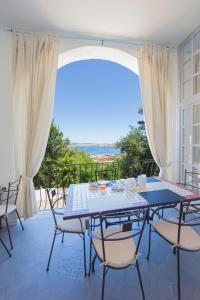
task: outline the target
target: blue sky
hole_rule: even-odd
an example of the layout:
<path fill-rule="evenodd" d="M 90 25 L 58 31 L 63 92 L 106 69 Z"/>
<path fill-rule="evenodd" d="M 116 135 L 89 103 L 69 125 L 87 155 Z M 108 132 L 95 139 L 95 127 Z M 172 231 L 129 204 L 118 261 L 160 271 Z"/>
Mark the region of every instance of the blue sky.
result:
<path fill-rule="evenodd" d="M 63 132 L 65 136 L 69 138 L 71 142 L 114 143 L 122 136 L 126 135 L 129 130 L 129 125 L 134 125 L 141 117 L 138 113 L 138 109 L 141 105 L 140 89 L 138 76 L 126 68 L 118 64 L 109 61 L 101 60 L 85 60 L 69 64 L 58 70 L 56 88 L 54 110 L 53 117 L 56 123 Z"/>

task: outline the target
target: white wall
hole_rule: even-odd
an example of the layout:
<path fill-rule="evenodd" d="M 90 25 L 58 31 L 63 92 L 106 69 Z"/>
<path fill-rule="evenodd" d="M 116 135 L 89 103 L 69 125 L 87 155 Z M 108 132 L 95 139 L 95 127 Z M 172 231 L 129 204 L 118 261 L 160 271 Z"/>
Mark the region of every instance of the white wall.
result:
<path fill-rule="evenodd" d="M 8 181 L 14 177 L 14 164 L 13 141 L 13 137 L 12 114 L 12 45 L 11 34 L 7 32 L 0 32 L 0 185 L 7 185 Z"/>
<path fill-rule="evenodd" d="M 81 60 L 94 59 L 98 59 L 107 60 L 120 64 L 125 67 L 129 69 L 138 75 L 139 75 L 138 65 L 137 58 L 132 55 L 129 54 L 128 51 L 123 50 L 109 46 L 94 45 L 90 46 L 81 46 L 70 49 L 69 48 L 66 50 L 67 46 L 66 44 L 65 52 L 59 54 L 58 68 L 60 68 L 69 63 Z M 63 48 L 62 51 L 64 50 Z"/>

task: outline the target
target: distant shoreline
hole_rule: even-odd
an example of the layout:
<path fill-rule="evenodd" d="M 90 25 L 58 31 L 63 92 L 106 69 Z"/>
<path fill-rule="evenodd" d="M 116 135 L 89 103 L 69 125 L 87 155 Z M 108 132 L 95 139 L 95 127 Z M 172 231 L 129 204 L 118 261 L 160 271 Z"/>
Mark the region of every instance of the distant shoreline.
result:
<path fill-rule="evenodd" d="M 101 147 L 103 146 L 110 147 L 114 147 L 114 144 L 108 143 L 71 143 L 70 142 L 69 147 L 99 147 L 97 146 Z"/>
<path fill-rule="evenodd" d="M 104 144 L 105 145 L 99 145 L 95 146 L 94 144 L 90 145 L 86 145 L 84 146 L 79 144 L 79 145 L 74 146 L 71 148 L 76 148 L 78 152 L 86 152 L 92 157 L 98 160 L 106 159 L 107 160 L 113 159 L 115 155 L 119 155 L 120 153 L 120 149 L 110 145 L 109 146 Z"/>

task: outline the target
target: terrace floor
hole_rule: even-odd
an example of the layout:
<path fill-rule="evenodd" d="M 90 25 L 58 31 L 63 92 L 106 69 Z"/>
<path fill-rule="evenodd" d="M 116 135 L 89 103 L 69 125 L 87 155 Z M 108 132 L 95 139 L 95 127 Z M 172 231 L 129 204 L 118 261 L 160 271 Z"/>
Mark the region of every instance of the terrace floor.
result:
<path fill-rule="evenodd" d="M 78 236 L 71 234 L 66 234 L 64 244 L 61 243 L 61 236 L 57 237 L 51 263 L 49 272 L 47 274 L 45 270 L 53 235 L 53 221 L 50 211 L 45 211 L 39 213 L 34 217 L 24 221 L 25 231 L 22 232 L 20 226 L 16 225 L 11 228 L 11 232 L 13 239 L 14 248 L 12 251 L 12 257 L 8 258 L 2 247 L 0 245 L 0 300 L 60 300 L 64 299 L 73 300 L 89 300 L 100 299 L 101 289 L 101 267 L 96 262 L 96 272 L 90 277 L 85 278 L 83 274 L 82 253 L 82 241 Z M 172 254 L 172 250 L 169 245 L 157 235 L 153 233 L 152 246 L 152 253 L 149 263 L 145 257 L 147 250 L 147 232 L 144 233 L 139 261 L 146 296 L 146 300 L 168 300 L 177 299 L 176 288 L 176 257 Z M 133 266 L 132 268 L 117 271 L 113 270 L 109 271 L 106 279 L 105 300 L 115 300 L 142 299 L 136 270 Z M 186 253 L 182 252 L 181 259 L 182 293 L 182 300 L 190 299 L 195 300 L 200 299 L 200 279 L 199 275 L 200 267 L 200 253 Z M 7 234 L 4 228 L 0 232 L 3 239 L 7 242 Z"/>

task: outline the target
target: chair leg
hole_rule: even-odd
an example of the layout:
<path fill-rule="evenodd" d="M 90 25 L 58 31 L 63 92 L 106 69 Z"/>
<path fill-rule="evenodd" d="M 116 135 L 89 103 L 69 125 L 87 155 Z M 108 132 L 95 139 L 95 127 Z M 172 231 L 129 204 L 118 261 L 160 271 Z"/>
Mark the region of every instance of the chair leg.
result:
<path fill-rule="evenodd" d="M 104 300 L 104 296 L 105 284 L 106 268 L 107 267 L 103 266 L 103 272 L 102 285 L 101 300 Z"/>
<path fill-rule="evenodd" d="M 90 237 L 90 248 L 89 261 L 89 267 L 88 276 L 90 276 L 91 272 L 92 258 L 92 240 Z"/>
<path fill-rule="evenodd" d="M 16 209 L 16 213 L 21 226 L 22 230 L 23 231 L 24 231 L 24 227 L 22 223 L 21 219 L 17 210 Z"/>
<path fill-rule="evenodd" d="M 62 234 L 62 239 L 61 241 L 63 244 L 64 240 L 64 231 Z"/>
<path fill-rule="evenodd" d="M 96 254 L 95 254 L 92 261 L 92 271 L 94 274 L 95 270 L 95 263 L 97 256 Z"/>
<path fill-rule="evenodd" d="M 85 237 L 85 233 L 83 233 L 83 243 L 84 257 L 84 275 L 87 276 L 86 263 L 86 250 Z"/>
<path fill-rule="evenodd" d="M 149 260 L 151 248 L 151 234 L 152 230 L 151 227 L 151 223 L 149 226 L 149 236 L 148 249 L 147 260 Z"/>
<path fill-rule="evenodd" d="M 6 214 L 5 216 L 6 224 L 9 237 L 10 245 L 11 249 L 13 249 L 13 246 L 11 237 L 10 230 L 8 222 L 8 218 Z"/>
<path fill-rule="evenodd" d="M 178 287 L 178 300 L 181 300 L 181 295 L 180 280 L 180 250 L 181 249 L 177 248 L 177 256 L 176 254 L 177 260 L 177 279 L 178 283 L 177 281 Z"/>
<path fill-rule="evenodd" d="M 49 267 L 51 259 L 53 249 L 55 241 L 56 235 L 57 234 L 56 230 L 55 230 L 53 239 L 51 248 L 49 257 L 48 262 L 46 269 L 46 271 L 49 271 Z"/>
<path fill-rule="evenodd" d="M 11 254 L 7 247 L 1 238 L 0 237 L 0 241 L 7 253 L 8 253 L 9 257 L 11 257 Z"/>
<path fill-rule="evenodd" d="M 184 221 L 185 221 L 185 217 L 186 215 L 187 214 L 183 213 L 183 218 L 182 216 L 183 220 Z"/>
<path fill-rule="evenodd" d="M 145 296 L 144 292 L 143 285 L 141 277 L 141 275 L 139 267 L 138 261 L 136 261 L 136 266 L 138 274 L 139 281 L 142 294 L 143 300 L 145 300 Z"/>

